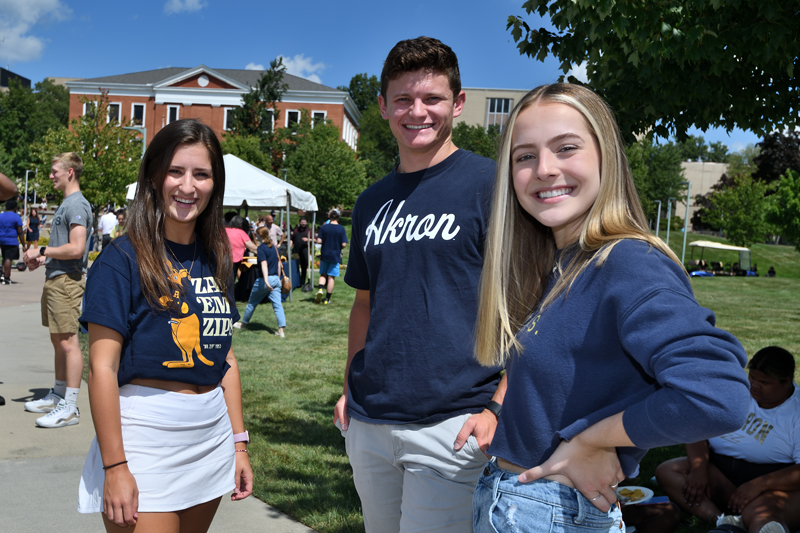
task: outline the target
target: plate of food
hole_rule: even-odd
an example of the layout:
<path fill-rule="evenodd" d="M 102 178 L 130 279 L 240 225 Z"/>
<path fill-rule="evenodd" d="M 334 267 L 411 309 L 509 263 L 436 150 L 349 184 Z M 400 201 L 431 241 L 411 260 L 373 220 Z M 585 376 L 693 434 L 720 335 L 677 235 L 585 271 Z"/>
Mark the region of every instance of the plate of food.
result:
<path fill-rule="evenodd" d="M 626 505 L 630 505 L 643 503 L 649 500 L 654 496 L 654 492 L 650 488 L 639 486 L 626 486 L 624 487 L 620 487 L 615 491 L 620 501 Z"/>

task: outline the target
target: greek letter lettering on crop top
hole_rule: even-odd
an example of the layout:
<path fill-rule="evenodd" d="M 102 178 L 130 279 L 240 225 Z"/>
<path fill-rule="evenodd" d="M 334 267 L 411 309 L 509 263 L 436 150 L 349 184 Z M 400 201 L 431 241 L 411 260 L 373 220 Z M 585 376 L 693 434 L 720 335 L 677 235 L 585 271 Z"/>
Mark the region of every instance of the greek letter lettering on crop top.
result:
<path fill-rule="evenodd" d="M 172 260 L 172 276 L 186 288 L 184 296 L 177 291 L 170 295 L 163 295 L 161 299 L 174 300 L 176 309 L 155 310 L 147 302 L 141 289 L 138 265 L 133 246 L 126 235 L 113 241 L 96 260 L 89 272 L 85 296 L 84 310 L 80 320 L 85 327 L 89 322 L 111 328 L 122 335 L 123 342 L 117 381 L 121 386 L 136 378 L 157 379 L 200 385 L 213 385 L 218 384 L 229 367 L 226 357 L 231 346 L 232 324 L 240 318 L 233 301 L 233 282 L 227 298 L 219 291 L 209 259 L 198 239 L 195 257 L 195 244 L 183 245 L 166 241 L 175 256 Z"/>

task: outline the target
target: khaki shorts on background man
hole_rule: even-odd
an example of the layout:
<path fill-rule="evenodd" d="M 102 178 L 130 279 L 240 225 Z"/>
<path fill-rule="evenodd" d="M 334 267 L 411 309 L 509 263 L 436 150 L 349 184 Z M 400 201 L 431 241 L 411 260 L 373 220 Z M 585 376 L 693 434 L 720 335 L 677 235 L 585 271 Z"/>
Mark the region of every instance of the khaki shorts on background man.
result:
<path fill-rule="evenodd" d="M 46 279 L 41 299 L 42 325 L 49 328 L 51 334 L 78 333 L 82 299 L 85 289 L 85 279 L 82 273 L 69 273 L 57 276 L 51 279 Z"/>

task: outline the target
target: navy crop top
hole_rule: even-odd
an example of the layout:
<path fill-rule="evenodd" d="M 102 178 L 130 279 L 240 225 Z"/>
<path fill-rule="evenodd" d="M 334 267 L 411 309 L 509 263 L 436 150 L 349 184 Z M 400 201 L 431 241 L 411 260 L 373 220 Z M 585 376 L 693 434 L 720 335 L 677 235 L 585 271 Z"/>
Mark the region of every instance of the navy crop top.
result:
<path fill-rule="evenodd" d="M 128 236 L 121 236 L 106 247 L 94 263 L 88 274 L 83 313 L 79 321 L 86 327 L 91 323 L 101 325 L 117 331 L 124 337 L 118 372 L 118 382 L 121 387 L 136 378 L 176 381 L 196 385 L 214 385 L 220 382 L 229 367 L 226 357 L 231 347 L 232 324 L 240 318 L 234 302 L 232 280 L 227 300 L 220 292 L 215 281 L 212 268 L 201 242 L 197 241 L 196 258 L 195 244 L 183 245 L 166 241 L 174 256 L 167 252 L 171 260 L 174 275 L 186 288 L 184 297 L 177 291 L 161 298 L 177 298 L 178 309 L 156 310 L 148 304 L 141 289 L 137 257 Z"/>

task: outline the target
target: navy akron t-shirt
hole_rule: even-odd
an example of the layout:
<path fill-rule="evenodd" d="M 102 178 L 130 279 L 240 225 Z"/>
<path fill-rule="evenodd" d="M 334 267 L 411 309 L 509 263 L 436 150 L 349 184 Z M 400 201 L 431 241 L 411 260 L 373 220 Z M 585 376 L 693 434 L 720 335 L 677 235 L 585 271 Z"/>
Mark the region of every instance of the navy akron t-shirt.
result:
<path fill-rule="evenodd" d="M 349 370 L 348 414 L 356 419 L 376 423 L 432 423 L 465 413 L 480 412 L 492 397 L 499 380 L 499 368 L 480 367 L 473 355 L 473 332 L 477 310 L 478 288 L 483 259 L 483 248 L 495 171 L 495 162 L 463 150 L 458 150 L 441 163 L 422 171 L 403 174 L 394 171 L 362 193 L 353 210 L 352 242 L 345 281 L 354 288 L 370 291 L 370 320 L 364 349 L 355 354 Z"/>

